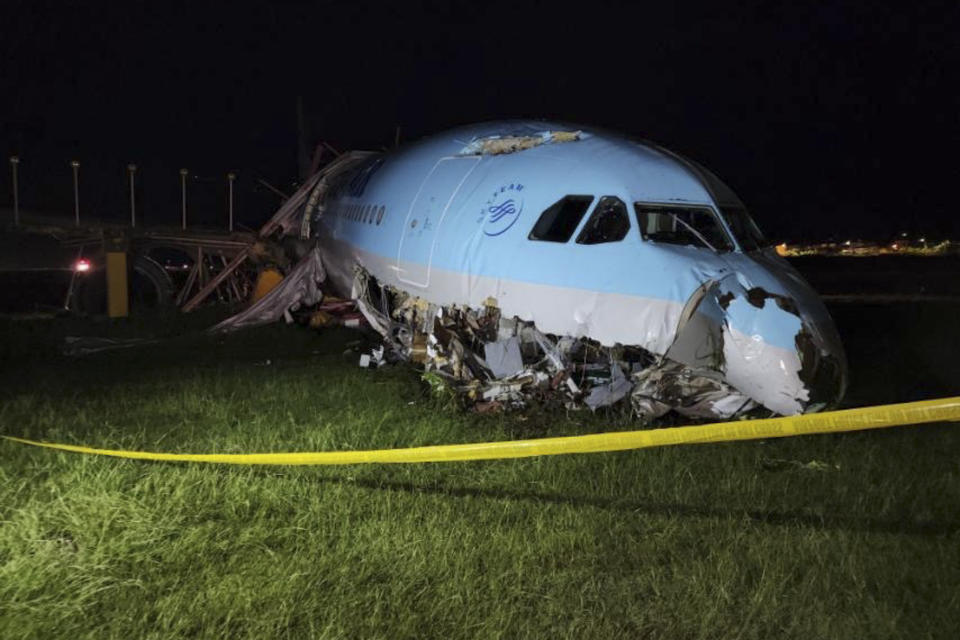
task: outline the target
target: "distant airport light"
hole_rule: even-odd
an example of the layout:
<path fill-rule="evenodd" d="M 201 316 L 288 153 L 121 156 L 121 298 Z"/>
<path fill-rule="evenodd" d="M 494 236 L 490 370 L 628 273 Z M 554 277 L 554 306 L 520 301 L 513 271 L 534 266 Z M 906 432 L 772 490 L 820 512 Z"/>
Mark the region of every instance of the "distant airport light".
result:
<path fill-rule="evenodd" d="M 84 273 L 90 271 L 91 267 L 91 264 L 89 260 L 82 258 L 77 260 L 74 266 L 74 270 L 77 272 Z"/>

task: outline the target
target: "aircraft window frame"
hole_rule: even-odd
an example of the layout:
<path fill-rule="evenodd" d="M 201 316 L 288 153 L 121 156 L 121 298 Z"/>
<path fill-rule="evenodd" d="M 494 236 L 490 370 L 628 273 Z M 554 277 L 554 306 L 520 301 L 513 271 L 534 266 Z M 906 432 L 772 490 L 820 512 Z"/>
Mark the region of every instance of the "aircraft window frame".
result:
<path fill-rule="evenodd" d="M 528 234 L 528 240 L 563 244 L 568 242 L 579 227 L 584 218 L 593 206 L 596 196 L 589 194 L 567 194 L 551 204 L 539 215 L 535 223 Z M 580 208 L 579 213 L 575 210 L 567 215 L 568 221 L 573 223 L 558 226 L 558 218 L 563 209 L 563 205 L 568 200 L 574 200 L 574 205 Z"/>
<path fill-rule="evenodd" d="M 590 215 L 577 237 L 576 244 L 590 245 L 614 243 L 623 241 L 630 232 L 631 223 L 627 205 L 621 198 L 611 195 L 604 195 L 599 198 Z M 627 223 L 618 237 L 614 239 L 590 239 L 588 234 L 594 233 L 599 225 L 599 216 L 607 215 L 608 211 L 601 210 L 601 207 L 609 206 L 618 207 L 621 219 Z"/>
<path fill-rule="evenodd" d="M 634 208 L 635 218 L 643 241 L 658 244 L 678 246 L 686 246 L 710 250 L 716 253 L 729 253 L 737 250 L 738 244 L 726 226 L 725 221 L 719 213 L 712 207 L 706 204 L 684 204 L 634 201 Z M 717 238 L 712 242 L 696 229 L 677 217 L 674 218 L 687 228 L 687 233 L 696 238 L 698 242 L 678 242 L 661 239 L 651 238 L 640 215 L 651 213 L 650 211 L 642 211 L 643 208 L 660 210 L 693 211 L 706 214 L 711 217 L 722 237 L 719 239 L 725 241 L 725 246 L 715 246 Z"/>

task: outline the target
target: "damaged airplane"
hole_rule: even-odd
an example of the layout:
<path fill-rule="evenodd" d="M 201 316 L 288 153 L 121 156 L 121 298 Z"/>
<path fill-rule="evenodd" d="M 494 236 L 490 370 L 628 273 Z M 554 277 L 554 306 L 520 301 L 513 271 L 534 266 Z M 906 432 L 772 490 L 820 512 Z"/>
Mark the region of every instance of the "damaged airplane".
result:
<path fill-rule="evenodd" d="M 837 331 L 822 302 L 797 272 L 768 245 L 737 195 L 706 168 L 663 147 L 590 128 L 538 121 L 485 123 L 451 130 L 389 153 L 360 155 L 315 183 L 294 231 L 317 248 L 328 283 L 344 295 L 355 298 L 371 326 L 382 334 L 385 348 L 372 354 L 375 362 L 392 357 L 420 362 L 478 403 L 516 405 L 534 393 L 563 394 L 566 404 L 607 405 L 628 398 L 640 417 L 657 417 L 672 409 L 691 418 L 728 418 L 759 408 L 786 415 L 819 410 L 838 403 L 846 387 L 847 365 Z"/>

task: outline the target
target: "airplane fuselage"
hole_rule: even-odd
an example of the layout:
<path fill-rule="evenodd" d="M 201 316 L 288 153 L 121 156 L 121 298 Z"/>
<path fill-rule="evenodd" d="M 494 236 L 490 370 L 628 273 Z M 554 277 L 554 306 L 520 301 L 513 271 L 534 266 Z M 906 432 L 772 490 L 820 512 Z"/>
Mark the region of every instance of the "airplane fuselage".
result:
<path fill-rule="evenodd" d="M 759 246 L 760 236 L 736 195 L 705 169 L 660 147 L 581 127 L 541 122 L 500 122 L 460 128 L 382 156 L 373 156 L 334 187 L 313 229 L 322 247 L 327 274 L 338 289 L 349 292 L 357 264 L 383 283 L 440 305 L 498 306 L 503 316 L 534 322 L 543 333 L 592 339 L 604 345 L 635 345 L 694 367 L 703 365 L 710 334 L 722 339 L 722 371 L 731 385 L 777 413 L 798 413 L 838 399 L 845 385 L 845 360 L 833 323 L 818 297 L 794 270 L 770 249 Z M 811 396 L 812 361 L 834 360 L 831 387 L 824 398 Z M 504 142 L 518 141 L 519 149 L 504 148 Z M 697 324 L 710 327 L 694 332 Z"/>

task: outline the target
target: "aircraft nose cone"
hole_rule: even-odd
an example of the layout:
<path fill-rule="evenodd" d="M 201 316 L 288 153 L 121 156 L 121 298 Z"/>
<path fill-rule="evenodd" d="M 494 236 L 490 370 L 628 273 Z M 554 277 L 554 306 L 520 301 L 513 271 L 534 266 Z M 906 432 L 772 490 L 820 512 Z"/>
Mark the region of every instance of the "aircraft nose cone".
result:
<path fill-rule="evenodd" d="M 846 356 L 836 327 L 823 302 L 812 288 L 790 264 L 777 255 L 758 254 L 752 257 L 762 268 L 760 282 L 744 283 L 753 285 L 747 290 L 747 297 L 756 306 L 773 302 L 779 311 L 795 318 L 797 330 L 791 337 L 780 337 L 781 347 L 791 346 L 799 362 L 797 375 L 808 395 L 802 406 L 804 413 L 838 405 L 846 390 L 848 373 Z M 778 325 L 790 324 L 780 318 Z M 779 312 L 769 311 L 773 316 Z"/>
<path fill-rule="evenodd" d="M 745 261 L 741 268 L 705 284 L 686 304 L 675 340 L 665 355 L 670 359 L 696 369 L 712 369 L 722 374 L 723 380 L 737 391 L 774 412 L 787 415 L 819 410 L 839 402 L 846 387 L 846 360 L 833 322 L 820 301 L 801 278 L 780 274 Z"/>

